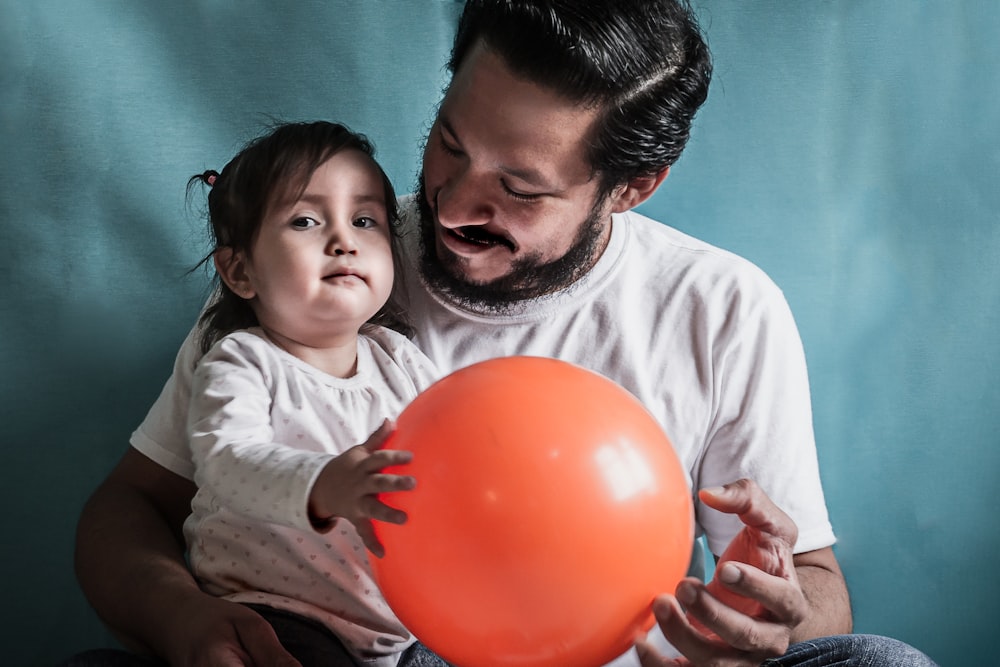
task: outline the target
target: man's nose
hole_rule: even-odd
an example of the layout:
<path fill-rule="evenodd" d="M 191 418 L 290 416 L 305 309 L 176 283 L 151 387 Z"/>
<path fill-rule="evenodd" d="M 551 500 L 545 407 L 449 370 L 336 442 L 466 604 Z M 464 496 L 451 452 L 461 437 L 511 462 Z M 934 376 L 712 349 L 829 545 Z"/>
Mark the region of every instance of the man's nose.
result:
<path fill-rule="evenodd" d="M 492 208 L 484 195 L 487 186 L 483 177 L 475 174 L 467 169 L 454 174 L 435 195 L 436 210 L 440 223 L 447 228 L 454 228 L 471 225 L 486 225 L 492 218 Z"/>

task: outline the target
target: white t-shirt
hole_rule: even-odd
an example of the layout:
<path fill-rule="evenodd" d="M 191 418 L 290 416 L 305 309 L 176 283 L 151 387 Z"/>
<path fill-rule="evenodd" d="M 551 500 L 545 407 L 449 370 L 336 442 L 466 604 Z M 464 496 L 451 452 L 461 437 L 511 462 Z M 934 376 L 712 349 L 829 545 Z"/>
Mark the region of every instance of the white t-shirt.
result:
<path fill-rule="evenodd" d="M 773 500 L 795 520 L 800 530 L 797 553 L 828 546 L 834 542 L 819 478 L 806 365 L 797 328 L 782 292 L 761 270 L 748 261 L 633 212 L 614 215 L 610 243 L 592 270 L 569 288 L 522 304 L 506 315 L 474 312 L 429 291 L 419 278 L 415 233 L 407 235 L 401 288 L 416 332 L 414 340 L 444 374 L 484 359 L 513 355 L 552 356 L 594 370 L 628 389 L 656 417 L 671 440 L 694 489 L 720 485 L 748 476 L 758 482 Z M 720 554 L 742 526 L 738 518 L 697 505 L 697 523 L 714 554 Z"/>
<path fill-rule="evenodd" d="M 818 471 L 806 364 L 798 331 L 782 292 L 759 268 L 741 258 L 631 211 L 614 215 L 609 246 L 589 273 L 567 289 L 523 303 L 505 315 L 476 312 L 431 293 L 419 277 L 415 209 L 411 200 L 402 202 L 409 248 L 397 279 L 418 344 L 443 374 L 488 358 L 520 354 L 554 357 L 600 372 L 633 393 L 659 421 L 672 442 L 694 490 L 724 484 L 745 477 L 753 478 L 799 527 L 798 553 L 832 545 L 835 540 L 828 516 Z M 173 374 L 146 419 L 132 437 L 132 446 L 176 473 L 191 477 L 190 452 L 179 424 L 184 424 L 191 371 L 199 353 L 192 339 L 187 341 L 179 354 Z M 737 517 L 717 513 L 695 499 L 697 532 L 706 534 L 710 550 L 720 555 L 742 526 Z M 639 665 L 632 651 L 614 665 Z M 650 638 L 662 647 L 666 643 L 656 629 Z"/>
<path fill-rule="evenodd" d="M 197 492 L 184 528 L 192 570 L 208 593 L 239 602 L 263 604 L 313 618 L 330 628 L 369 665 L 392 665 L 413 639 L 388 606 L 375 583 L 366 551 L 352 524 L 341 519 L 321 535 L 306 516 L 309 493 L 323 466 L 331 459 L 367 439 L 386 417 L 394 418 L 421 391 L 439 377 L 433 365 L 406 337 L 382 328 L 374 328 L 358 339 L 357 372 L 350 378 L 338 378 L 320 371 L 271 343 L 260 329 L 236 332 L 222 339 L 202 358 L 193 376 L 193 397 L 188 416 Z"/>

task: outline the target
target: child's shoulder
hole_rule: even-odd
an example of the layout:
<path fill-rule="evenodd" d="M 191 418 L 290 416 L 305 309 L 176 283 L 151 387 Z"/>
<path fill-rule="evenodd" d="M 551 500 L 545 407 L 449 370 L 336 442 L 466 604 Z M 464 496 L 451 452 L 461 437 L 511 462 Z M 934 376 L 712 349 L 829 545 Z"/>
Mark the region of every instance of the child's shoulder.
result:
<path fill-rule="evenodd" d="M 370 345 L 394 356 L 401 354 L 423 354 L 411 340 L 399 332 L 380 325 L 374 325 L 370 324 L 361 329 L 360 338 L 368 341 Z"/>
<path fill-rule="evenodd" d="M 238 330 L 227 334 L 215 342 L 202 358 L 202 360 L 224 357 L 250 357 L 255 358 L 272 356 L 278 348 L 268 339 L 261 329 L 254 327 L 254 328 Z"/>
<path fill-rule="evenodd" d="M 435 365 L 410 339 L 400 333 L 384 327 L 375 325 L 368 325 L 363 329 L 359 338 L 369 346 L 376 364 L 385 369 L 386 363 L 402 368 L 409 376 L 421 378 L 419 384 L 424 385 L 437 378 L 439 374 Z"/>

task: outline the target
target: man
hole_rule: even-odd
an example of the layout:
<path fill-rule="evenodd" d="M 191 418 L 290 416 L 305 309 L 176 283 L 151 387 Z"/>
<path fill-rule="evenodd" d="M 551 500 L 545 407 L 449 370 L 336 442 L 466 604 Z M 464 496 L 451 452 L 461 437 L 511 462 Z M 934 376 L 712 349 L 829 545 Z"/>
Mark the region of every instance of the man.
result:
<path fill-rule="evenodd" d="M 419 193 L 407 207 L 406 221 L 420 233 L 405 236 L 408 252 L 397 282 L 419 346 L 446 372 L 486 358 L 515 354 L 554 356 L 592 368 L 614 379 L 641 399 L 670 434 L 696 493 L 697 523 L 718 558 L 716 577 L 707 585 L 691 577 L 653 603 L 660 630 L 613 664 L 650 667 L 676 664 L 670 652 L 698 665 L 755 665 L 780 655 L 782 664 L 909 664 L 933 664 L 891 639 L 845 636 L 802 644 L 804 640 L 850 632 L 851 616 L 846 587 L 836 560 L 816 463 L 805 365 L 795 325 L 778 288 L 747 262 L 629 211 L 655 193 L 685 146 L 693 117 L 708 93 L 711 59 L 689 8 L 671 0 L 608 0 L 604 2 L 470 0 L 461 18 L 450 64 L 453 77 L 426 143 Z M 264 620 L 247 608 L 202 594 L 184 565 L 181 529 L 193 492 L 190 457 L 183 436 L 190 376 L 198 354 L 189 341 L 179 356 L 173 376 L 114 471 L 94 494 L 80 519 L 77 560 L 79 579 L 92 604 L 126 644 L 179 665 L 295 664 Z M 403 657 L 405 665 L 442 664 L 424 651 Z"/>

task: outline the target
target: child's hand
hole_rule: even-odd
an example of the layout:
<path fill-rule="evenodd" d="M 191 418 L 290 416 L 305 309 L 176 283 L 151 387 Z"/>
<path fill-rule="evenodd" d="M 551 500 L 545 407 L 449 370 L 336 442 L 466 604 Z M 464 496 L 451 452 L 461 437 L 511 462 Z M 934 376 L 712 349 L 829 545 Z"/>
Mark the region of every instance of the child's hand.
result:
<path fill-rule="evenodd" d="M 382 503 L 376 495 L 383 492 L 412 490 L 415 486 L 415 480 L 412 476 L 383 474 L 382 470 L 386 467 L 408 463 L 413 457 L 409 451 L 379 449 L 395 427 L 395 423 L 387 418 L 363 445 L 355 446 L 332 460 L 323 468 L 310 493 L 309 514 L 320 531 L 332 518 L 341 517 L 352 523 L 367 548 L 379 558 L 385 551 L 373 532 L 372 519 L 402 525 L 406 520 L 406 513 Z"/>

